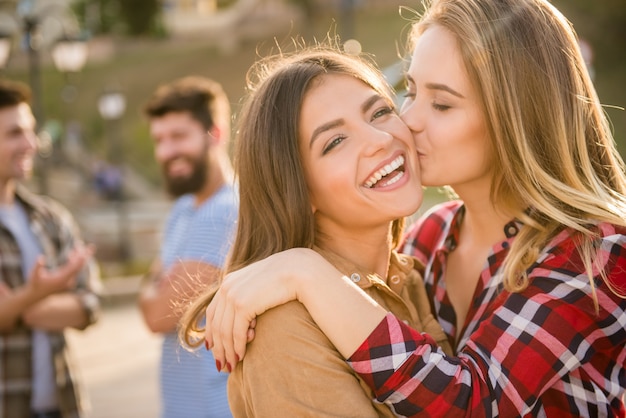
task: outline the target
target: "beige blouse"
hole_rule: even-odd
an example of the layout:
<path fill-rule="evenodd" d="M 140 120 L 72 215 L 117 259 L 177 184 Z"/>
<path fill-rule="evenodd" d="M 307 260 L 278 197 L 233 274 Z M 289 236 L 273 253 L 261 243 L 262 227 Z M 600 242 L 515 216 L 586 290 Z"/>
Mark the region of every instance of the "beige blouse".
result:
<path fill-rule="evenodd" d="M 298 418 L 351 417 L 359 418 L 395 416 L 388 407 L 374 401 L 372 391 L 353 371 L 333 345 L 319 328 L 301 303 L 293 301 L 268 311 L 257 318 L 255 339 L 249 344 L 245 357 L 235 368 L 228 379 L 228 396 L 231 409 L 235 418 L 246 417 Z M 349 277 L 382 306 L 416 329 L 426 332 L 451 354 L 451 349 L 441 327 L 432 315 L 422 279 L 417 269 L 421 267 L 416 259 L 392 252 L 388 278 L 383 279 L 360 268 L 335 254 L 317 249 L 334 266 Z"/>

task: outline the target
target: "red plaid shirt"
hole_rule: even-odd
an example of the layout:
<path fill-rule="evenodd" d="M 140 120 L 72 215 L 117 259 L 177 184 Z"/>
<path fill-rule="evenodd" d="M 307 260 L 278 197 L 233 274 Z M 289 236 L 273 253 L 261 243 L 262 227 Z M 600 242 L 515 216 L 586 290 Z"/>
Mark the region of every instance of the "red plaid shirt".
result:
<path fill-rule="evenodd" d="M 474 292 L 474 302 L 471 306 L 459 341 L 454 341 L 456 318 L 445 289 L 444 275 L 447 256 L 455 247 L 464 210 L 460 202 L 448 202 L 436 207 L 411 229 L 403 250 L 422 260 L 426 264 L 425 280 L 429 294 L 433 296 L 433 308 L 457 353 L 456 357 L 445 357 L 428 335 L 418 333 L 390 314 L 380 324 L 349 360 L 352 367 L 373 389 L 379 401 L 387 403 L 401 416 L 543 416 L 626 417 L 624 398 L 626 383 L 626 301 L 614 295 L 595 270 L 595 287 L 600 309 L 595 311 L 590 284 L 569 229 L 564 230 L 549 243 L 529 271 L 530 285 L 522 292 L 510 293 L 503 290 L 501 265 L 521 225 L 513 221 L 505 226 L 506 240 L 495 245 Z M 600 233 L 596 261 L 614 285 L 622 289 L 626 288 L 626 228 L 603 223 L 597 226 Z"/>

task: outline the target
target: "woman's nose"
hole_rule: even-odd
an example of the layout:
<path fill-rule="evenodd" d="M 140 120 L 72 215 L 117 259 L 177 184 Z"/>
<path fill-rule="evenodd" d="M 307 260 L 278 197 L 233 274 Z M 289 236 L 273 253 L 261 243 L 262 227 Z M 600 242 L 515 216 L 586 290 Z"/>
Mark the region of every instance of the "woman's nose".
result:
<path fill-rule="evenodd" d="M 382 149 L 387 148 L 393 139 L 393 135 L 386 131 L 378 129 L 373 129 L 364 135 L 367 146 L 367 152 L 372 154 Z"/>
<path fill-rule="evenodd" d="M 420 111 L 418 108 L 416 100 L 411 102 L 405 102 L 402 106 L 400 110 L 400 117 L 409 128 L 412 132 L 420 132 L 423 128 L 423 124 Z"/>

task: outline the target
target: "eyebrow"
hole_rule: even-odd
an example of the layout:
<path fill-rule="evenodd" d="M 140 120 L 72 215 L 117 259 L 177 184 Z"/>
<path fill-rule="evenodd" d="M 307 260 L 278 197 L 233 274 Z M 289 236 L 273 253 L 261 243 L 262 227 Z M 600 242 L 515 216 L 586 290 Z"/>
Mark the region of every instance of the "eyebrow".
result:
<path fill-rule="evenodd" d="M 438 83 L 426 83 L 426 88 L 433 90 L 440 90 L 445 91 L 457 97 L 461 98 L 465 98 L 463 95 L 450 87 L 444 84 Z"/>
<path fill-rule="evenodd" d="M 463 99 L 466 97 L 462 95 L 462 94 L 448 86 L 448 85 L 440 83 L 426 83 L 426 88 L 433 90 L 440 90 L 445 91 L 455 96 Z M 416 84 L 412 77 L 407 73 L 405 76 L 406 80 L 414 84 Z"/>
<path fill-rule="evenodd" d="M 345 119 L 341 118 L 334 120 L 330 121 L 321 125 L 314 130 L 311 136 L 311 139 L 309 143 L 309 147 L 310 149 L 318 136 L 324 132 L 332 129 L 342 125 L 345 123 Z M 366 100 L 361 106 L 361 112 L 365 113 L 377 102 L 383 97 L 376 93 Z"/>
<path fill-rule="evenodd" d="M 21 125 L 17 124 L 10 126 L 5 132 L 11 135 L 17 135 L 27 131 L 28 129 Z"/>

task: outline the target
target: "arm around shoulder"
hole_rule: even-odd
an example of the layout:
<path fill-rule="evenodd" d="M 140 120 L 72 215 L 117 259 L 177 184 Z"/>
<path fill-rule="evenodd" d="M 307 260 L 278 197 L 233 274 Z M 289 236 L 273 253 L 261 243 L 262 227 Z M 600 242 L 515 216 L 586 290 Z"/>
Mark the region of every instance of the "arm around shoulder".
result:
<path fill-rule="evenodd" d="M 257 318 L 257 336 L 250 345 L 245 359 L 236 366 L 228 381 L 229 400 L 235 416 L 314 417 L 357 417 L 361 418 L 385 416 L 393 416 L 385 406 L 385 412 L 372 402 L 371 392 L 359 380 L 333 345 L 315 323 L 302 304 L 295 302 L 290 302 L 266 312 Z"/>
<path fill-rule="evenodd" d="M 273 255 L 226 275 L 217 293 L 207 309 L 206 338 L 208 345 L 212 348 L 214 356 L 220 362 L 234 364 L 245 355 L 250 323 L 259 315 L 273 307 L 295 300 L 303 304 L 318 325 L 345 358 L 352 354 L 385 316 L 386 311 L 312 248 L 293 248 Z"/>

